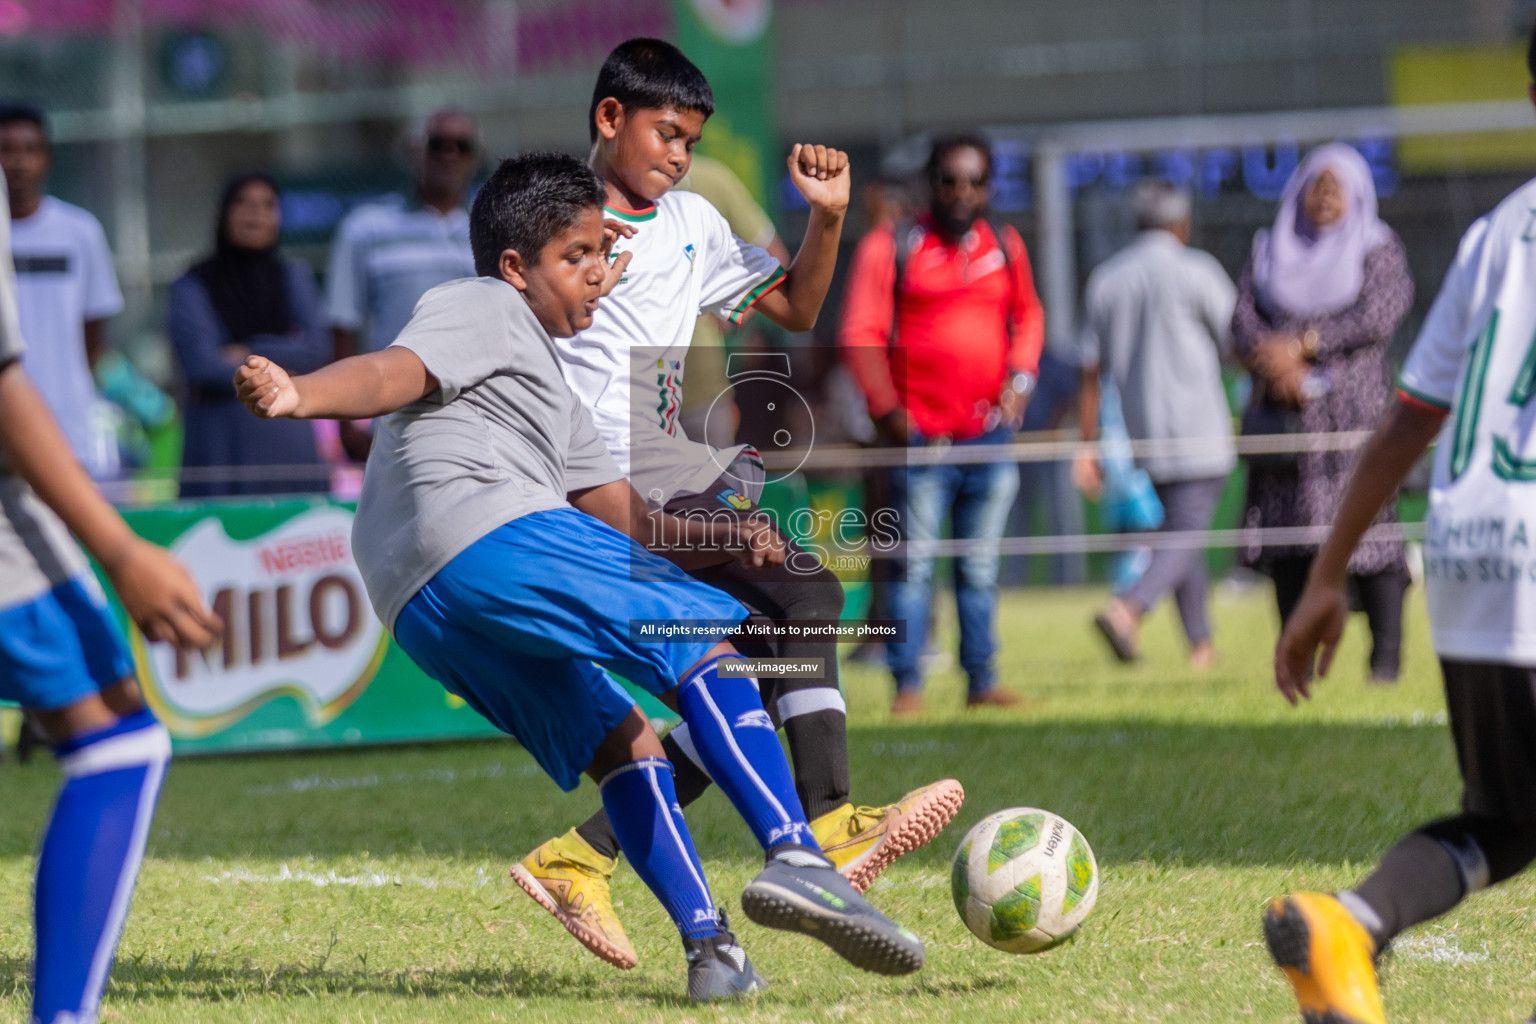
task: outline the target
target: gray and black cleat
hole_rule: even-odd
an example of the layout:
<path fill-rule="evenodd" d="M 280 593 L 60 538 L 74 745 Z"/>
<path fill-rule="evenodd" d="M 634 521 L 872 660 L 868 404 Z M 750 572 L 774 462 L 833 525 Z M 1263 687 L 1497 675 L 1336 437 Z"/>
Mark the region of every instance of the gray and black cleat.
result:
<path fill-rule="evenodd" d="M 787 845 L 774 849 L 763 871 L 742 891 L 742 909 L 751 920 L 762 926 L 798 932 L 818 939 L 854 966 L 880 974 L 903 975 L 918 971 L 926 961 L 923 943 L 915 934 L 886 917 L 861 896 L 824 856 L 807 847 Z"/>
<path fill-rule="evenodd" d="M 723 930 L 715 935 L 700 939 L 684 940 L 685 957 L 688 964 L 687 996 L 694 1001 L 708 1001 L 739 998 L 765 989 L 768 983 L 758 974 L 730 931 Z M 725 921 L 722 913 L 722 928 Z"/>

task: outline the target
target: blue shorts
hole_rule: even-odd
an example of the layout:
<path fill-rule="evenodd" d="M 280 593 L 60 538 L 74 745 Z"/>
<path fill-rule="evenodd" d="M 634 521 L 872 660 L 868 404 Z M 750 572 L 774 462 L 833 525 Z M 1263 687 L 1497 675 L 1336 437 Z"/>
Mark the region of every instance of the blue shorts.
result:
<path fill-rule="evenodd" d="M 0 609 L 0 699 L 38 710 L 56 710 L 81 700 L 135 674 L 134 663 L 122 633 L 108 610 L 105 597 L 93 576 L 78 576 L 31 600 Z"/>
<path fill-rule="evenodd" d="M 746 609 L 725 593 L 698 581 L 600 521 L 569 507 L 522 516 L 478 540 L 439 571 L 402 609 L 393 628 L 396 641 L 422 669 L 504 731 L 516 738 L 563 790 L 575 790 L 601 742 L 629 715 L 635 701 L 597 666 L 602 665 L 657 696 L 676 688 L 680 677 L 748 615 Z M 633 638 L 629 623 L 640 620 L 719 620 L 718 633 L 674 643 Z"/>

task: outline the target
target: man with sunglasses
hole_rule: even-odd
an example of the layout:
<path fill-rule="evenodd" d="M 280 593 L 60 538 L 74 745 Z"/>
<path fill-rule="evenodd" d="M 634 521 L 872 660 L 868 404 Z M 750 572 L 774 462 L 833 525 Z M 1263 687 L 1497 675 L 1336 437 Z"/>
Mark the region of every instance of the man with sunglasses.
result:
<path fill-rule="evenodd" d="M 1017 232 L 987 219 L 992 161 L 989 142 L 976 135 L 954 135 L 935 140 L 928 164 L 931 206 L 914 218 L 873 230 L 859 243 L 849 275 L 840 340 L 846 361 L 866 397 L 870 414 L 888 443 L 914 447 L 1005 444 L 1019 426 L 1036 377 L 1043 340 L 1043 312 L 1034 288 L 1027 252 Z M 887 645 L 888 663 L 896 682 L 895 715 L 923 711 L 921 657 L 927 638 L 934 558 L 924 547 L 940 538 L 946 516 L 952 521 L 952 537 L 977 544 L 955 561 L 954 577 L 960 628 L 960 662 L 968 677 L 968 707 L 1014 706 L 1021 698 L 997 685 L 994 665 L 999 542 L 1019 486 L 1018 468 L 1013 462 L 914 464 L 893 471 L 893 503 L 908 550 L 892 593 L 893 615 L 907 622 L 905 643 Z"/>
<path fill-rule="evenodd" d="M 343 219 L 334 238 L 327 277 L 326 309 L 332 328 L 336 358 L 379 350 L 391 344 L 411 315 L 418 299 L 428 290 L 447 281 L 476 276 L 469 238 L 468 189 L 480 167 L 482 154 L 475 117 L 465 111 L 446 107 L 430 114 L 411 131 L 406 149 L 416 176 L 413 192 L 358 206 Z"/>

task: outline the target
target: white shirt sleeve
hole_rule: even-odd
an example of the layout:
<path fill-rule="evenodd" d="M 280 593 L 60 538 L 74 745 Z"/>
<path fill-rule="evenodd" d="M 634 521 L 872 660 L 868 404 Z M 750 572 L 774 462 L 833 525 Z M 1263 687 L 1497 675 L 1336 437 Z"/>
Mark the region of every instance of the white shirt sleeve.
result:
<path fill-rule="evenodd" d="M 1464 236 L 1439 292 L 1409 353 L 1399 379 L 1399 389 L 1411 398 L 1448 410 L 1452 407 L 1467 353 L 1482 325 L 1470 323 L 1472 283 L 1481 262 L 1490 227 L 1489 217 L 1475 222 Z"/>
<path fill-rule="evenodd" d="M 701 267 L 703 285 L 700 295 L 700 312 L 713 313 L 733 323 L 738 323 L 755 302 L 784 279 L 785 272 L 776 258 L 766 251 L 736 236 L 722 215 L 709 204 L 700 203 L 704 209 L 705 229 L 701 234 L 707 251 L 695 257 Z"/>
<path fill-rule="evenodd" d="M 103 229 L 95 217 L 87 214 L 82 220 L 83 240 L 82 290 L 83 294 L 82 315 L 86 322 L 103 319 L 120 313 L 125 305 L 116 276 L 111 253 Z"/>
<path fill-rule="evenodd" d="M 361 249 L 358 243 L 360 217 L 365 208 L 359 208 L 342 220 L 334 236 L 327 271 L 324 311 L 326 319 L 330 325 L 351 331 L 360 330 L 366 318 L 366 280 L 360 263 Z"/>

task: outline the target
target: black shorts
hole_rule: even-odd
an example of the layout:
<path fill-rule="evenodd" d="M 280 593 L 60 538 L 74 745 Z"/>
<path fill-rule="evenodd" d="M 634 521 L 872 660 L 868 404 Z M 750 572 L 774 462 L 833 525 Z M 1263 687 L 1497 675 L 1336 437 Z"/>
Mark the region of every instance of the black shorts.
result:
<path fill-rule="evenodd" d="M 1466 813 L 1498 817 L 1536 825 L 1536 669 L 1506 664 L 1442 660 L 1448 715 L 1464 785 L 1463 809 Z"/>

